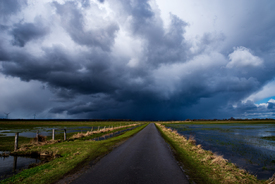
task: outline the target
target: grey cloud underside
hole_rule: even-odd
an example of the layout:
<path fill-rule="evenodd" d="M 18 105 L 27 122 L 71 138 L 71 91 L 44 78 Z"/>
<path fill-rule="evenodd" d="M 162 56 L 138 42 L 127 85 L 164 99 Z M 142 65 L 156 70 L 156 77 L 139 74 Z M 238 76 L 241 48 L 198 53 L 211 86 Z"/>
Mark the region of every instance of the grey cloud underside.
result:
<path fill-rule="evenodd" d="M 73 40 L 77 43 L 81 45 L 86 45 L 90 47 L 100 47 L 102 50 L 109 51 L 114 42 L 115 34 L 119 29 L 118 25 L 114 22 L 104 22 L 102 28 L 97 28 L 93 30 L 87 31 L 84 30 L 84 24 L 83 15 L 80 10 L 75 8 L 77 6 L 76 3 L 72 2 L 67 2 L 64 4 L 60 4 L 56 2 L 53 2 L 53 5 L 56 9 L 57 14 L 59 15 L 61 19 L 62 25 L 65 29 L 70 35 Z"/>
<path fill-rule="evenodd" d="M 7 16 L 11 16 L 9 15 L 15 14 L 21 10 L 22 8 L 23 7 L 27 5 L 27 4 L 26 0 L 0 0 L 0 15 L 3 19 L 4 18 Z"/>
<path fill-rule="evenodd" d="M 196 52 L 191 52 L 192 45 L 184 37 L 188 24 L 175 15 L 170 15 L 170 25 L 166 29 L 159 15 L 146 0 L 134 1 L 123 0 L 119 1 L 110 1 L 111 5 L 115 3 L 114 10 L 119 11 L 123 19 L 104 19 L 98 20 L 98 24 L 91 29 L 86 28 L 85 16 L 82 10 L 96 5 L 88 1 L 82 0 L 78 6 L 77 2 L 68 1 L 63 4 L 56 2 L 51 3 L 54 12 L 60 21 L 60 25 L 65 31 L 74 43 L 86 49 L 77 49 L 73 52 L 63 45 L 55 44 L 50 47 L 41 47 L 41 55 L 33 54 L 26 50 L 26 45 L 45 40 L 53 31 L 44 18 L 33 22 L 15 22 L 11 27 L 2 23 L 0 28 L 3 33 L 9 36 L 9 42 L 0 43 L 0 52 L 1 72 L 8 76 L 18 77 L 24 81 L 36 80 L 44 83 L 47 87 L 57 98 L 55 106 L 50 108 L 49 113 L 56 114 L 65 113 L 70 117 L 103 118 L 157 119 L 212 118 L 220 118 L 229 117 L 247 112 L 258 112 L 259 108 L 252 102 L 243 103 L 239 101 L 261 88 L 267 82 L 274 77 L 274 53 L 269 51 L 274 50 L 275 42 L 273 37 L 275 28 L 274 23 L 270 23 L 271 18 L 267 19 L 269 29 L 260 29 L 251 31 L 247 35 L 261 34 L 257 37 L 266 37 L 262 39 L 254 38 L 250 40 L 246 37 L 231 45 L 229 49 L 224 48 L 219 53 L 217 47 L 229 38 L 221 34 L 206 33 L 203 37 L 198 38 L 198 48 Z M 138 65 L 130 68 L 127 64 L 131 58 L 115 55 L 113 51 L 117 36 L 122 27 L 128 34 L 142 42 L 142 52 L 138 55 L 139 61 Z M 244 46 L 255 50 L 254 54 L 264 58 L 265 66 L 256 68 L 226 68 L 229 54 L 234 46 Z M 4 14 L 10 15 L 20 11 L 23 7 L 16 1 L 3 1 L 5 6 L 11 9 Z M 269 103 L 266 109 L 273 111 L 273 103 Z M 237 108 L 233 108 L 233 103 L 237 103 Z M 261 40 L 267 40 L 266 44 Z"/>
<path fill-rule="evenodd" d="M 17 46 L 24 47 L 25 45 L 28 41 L 37 39 L 42 38 L 49 32 L 48 28 L 42 25 L 38 22 L 36 24 L 30 23 L 26 23 L 22 24 L 22 23 L 15 24 L 13 29 L 12 29 L 10 33 L 13 37 L 14 38 L 12 42 L 13 44 Z"/>

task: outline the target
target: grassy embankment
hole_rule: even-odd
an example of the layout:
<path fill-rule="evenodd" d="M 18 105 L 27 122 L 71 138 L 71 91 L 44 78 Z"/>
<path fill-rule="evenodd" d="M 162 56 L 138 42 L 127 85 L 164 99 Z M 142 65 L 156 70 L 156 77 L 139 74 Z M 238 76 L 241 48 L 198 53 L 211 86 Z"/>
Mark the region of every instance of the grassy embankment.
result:
<path fill-rule="evenodd" d="M 19 154 L 28 154 L 34 152 L 42 155 L 45 153 L 52 156 L 57 155 L 62 156 L 57 158 L 56 158 L 49 162 L 30 169 L 25 170 L 16 175 L 2 181 L 0 183 L 6 184 L 17 183 L 47 183 L 52 183 L 58 180 L 68 173 L 73 170 L 79 166 L 83 167 L 89 163 L 89 161 L 94 160 L 99 157 L 104 155 L 111 151 L 115 146 L 132 136 L 149 124 L 145 124 L 134 129 L 126 132 L 122 135 L 105 140 L 101 141 L 96 141 L 82 140 L 76 139 L 73 141 L 66 141 L 56 144 L 49 144 L 42 146 L 37 146 L 23 152 L 19 152 Z"/>
<path fill-rule="evenodd" d="M 214 154 L 210 151 L 203 150 L 200 145 L 196 145 L 196 141 L 191 137 L 188 139 L 174 131 L 160 124 L 156 124 L 160 132 L 163 137 L 171 146 L 175 152 L 176 157 L 178 161 L 182 164 L 185 170 L 191 181 L 193 181 L 198 184 L 203 183 L 213 184 L 220 183 L 269 183 L 266 181 L 261 181 L 256 178 L 256 176 L 250 174 L 244 170 L 238 168 L 233 164 L 229 162 L 221 156 Z"/>
<path fill-rule="evenodd" d="M 115 122 L 106 121 L 108 122 L 88 122 L 82 121 L 78 122 L 72 121 L 66 121 L 62 122 L 56 121 L 0 121 L 0 130 L 9 130 L 9 134 L 10 133 L 20 132 L 20 130 L 25 131 L 23 132 L 30 131 L 28 132 L 34 131 L 39 127 L 43 129 L 43 128 L 66 127 L 80 127 L 85 126 L 89 127 L 92 126 L 97 128 L 98 126 L 102 129 L 104 126 L 109 127 L 111 126 L 115 128 L 115 131 L 122 130 L 120 129 L 121 128 L 117 129 L 119 127 L 123 128 L 124 126 L 128 126 L 136 122 L 119 121 Z M 14 136 L 1 136 L 1 133 L 0 135 L 0 140 L 1 142 L 0 147 L 0 151 L 13 151 L 14 147 Z M 24 144 L 28 144 L 33 139 L 31 138 L 21 137 L 19 133 L 19 146 Z M 62 140 L 64 135 L 63 132 L 56 132 L 55 139 L 59 139 Z M 67 137 L 71 137 L 76 134 L 78 133 L 76 132 L 72 133 L 67 133 Z M 103 131 L 102 133 L 96 134 L 92 137 L 96 137 L 101 136 L 105 134 Z M 52 138 L 48 137 L 48 141 Z"/>

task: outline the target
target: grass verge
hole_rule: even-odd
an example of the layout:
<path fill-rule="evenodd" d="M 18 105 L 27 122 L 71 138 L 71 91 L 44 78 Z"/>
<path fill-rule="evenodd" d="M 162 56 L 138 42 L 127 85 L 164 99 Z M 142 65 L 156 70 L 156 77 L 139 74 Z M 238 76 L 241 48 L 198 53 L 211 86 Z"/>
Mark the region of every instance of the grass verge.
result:
<path fill-rule="evenodd" d="M 190 180 L 198 184 L 202 184 L 209 183 L 207 184 L 230 183 L 268 183 L 268 181 L 262 181 L 257 179 L 256 176 L 250 174 L 244 170 L 239 168 L 232 163 L 229 162 L 221 156 L 213 154 L 211 151 L 207 151 L 202 149 L 201 145 L 196 145 L 195 139 L 191 137 L 188 139 L 174 131 L 162 125 L 157 123 L 156 125 L 158 129 L 163 137 L 171 146 L 174 150 L 176 158 L 183 166 Z"/>
<path fill-rule="evenodd" d="M 84 165 L 89 163 L 89 161 L 93 160 L 99 157 L 108 153 L 118 144 L 132 136 L 149 124 L 145 124 L 134 129 L 126 132 L 119 136 L 115 137 L 102 141 L 86 141 L 80 140 L 68 141 L 62 142 L 58 144 L 51 144 L 37 147 L 27 150 L 28 153 L 34 152 L 39 154 L 48 153 L 52 155 L 60 155 L 61 157 L 55 159 L 49 162 L 30 169 L 24 170 L 18 174 L 4 180 L 0 181 L 1 184 L 24 183 L 33 183 L 31 184 L 40 183 L 40 184 L 47 183 L 52 183 L 57 181 L 61 178 L 67 173 L 71 171 L 75 168 L 82 164 Z"/>

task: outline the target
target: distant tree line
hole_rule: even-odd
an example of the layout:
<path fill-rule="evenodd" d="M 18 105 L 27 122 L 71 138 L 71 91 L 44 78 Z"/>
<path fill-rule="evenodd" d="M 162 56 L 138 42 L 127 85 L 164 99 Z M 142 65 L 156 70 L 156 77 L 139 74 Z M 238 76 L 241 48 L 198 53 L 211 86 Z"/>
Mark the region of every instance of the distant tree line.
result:
<path fill-rule="evenodd" d="M 133 121 L 130 119 L 8 119 L 2 118 L 4 119 L 0 119 L 0 121 L 85 121 L 89 122 L 92 121 L 90 122 L 101 121 Z"/>
<path fill-rule="evenodd" d="M 245 118 L 247 119 L 240 119 L 242 118 L 238 119 L 233 117 L 226 119 L 187 119 L 184 121 L 252 121 L 267 120 L 275 120 L 272 118 L 255 118 L 251 119 Z"/>

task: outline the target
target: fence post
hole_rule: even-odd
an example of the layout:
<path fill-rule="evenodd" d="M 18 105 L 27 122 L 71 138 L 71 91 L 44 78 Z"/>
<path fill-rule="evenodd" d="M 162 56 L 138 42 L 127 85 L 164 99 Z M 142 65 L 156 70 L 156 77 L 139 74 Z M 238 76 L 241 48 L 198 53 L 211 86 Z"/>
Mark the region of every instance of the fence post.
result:
<path fill-rule="evenodd" d="M 14 156 L 13 168 L 13 172 L 15 172 L 17 167 L 17 156 Z"/>
<path fill-rule="evenodd" d="M 93 132 L 93 126 L 91 129 L 91 132 Z"/>
<path fill-rule="evenodd" d="M 55 140 L 55 129 L 52 129 L 52 140 Z"/>
<path fill-rule="evenodd" d="M 19 132 L 15 133 L 15 141 L 14 150 L 15 152 L 18 148 L 18 144 Z"/>
<path fill-rule="evenodd" d="M 64 141 L 66 141 L 66 129 L 64 129 Z"/>
<path fill-rule="evenodd" d="M 37 140 L 37 144 L 39 141 L 39 131 L 38 129 L 36 135 Z"/>
<path fill-rule="evenodd" d="M 104 132 L 106 127 L 107 126 L 104 126 Z"/>
<path fill-rule="evenodd" d="M 98 131 L 100 128 L 100 126 L 98 126 Z"/>

